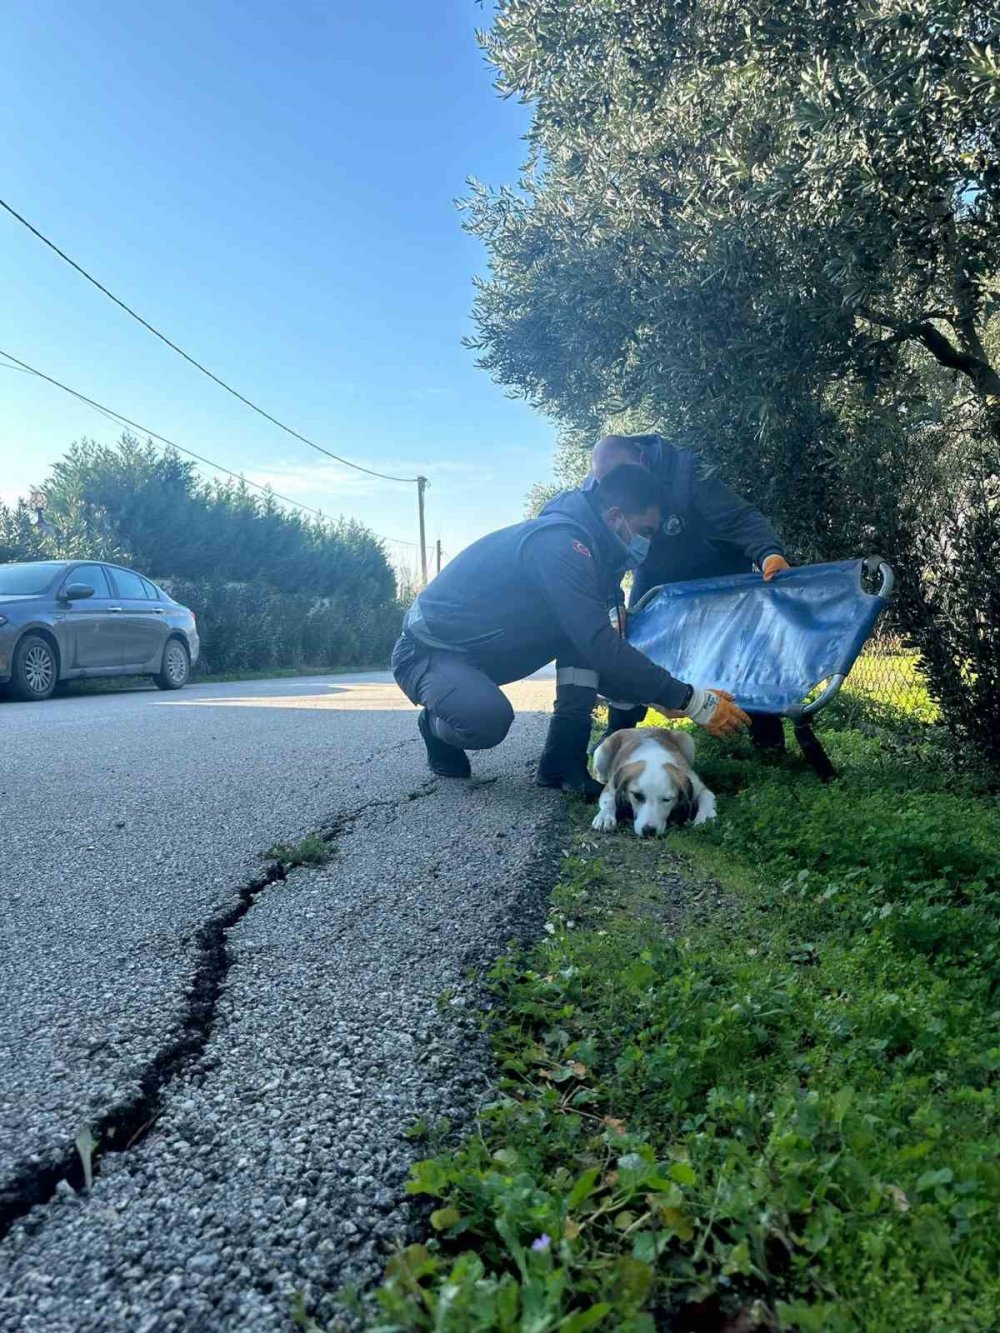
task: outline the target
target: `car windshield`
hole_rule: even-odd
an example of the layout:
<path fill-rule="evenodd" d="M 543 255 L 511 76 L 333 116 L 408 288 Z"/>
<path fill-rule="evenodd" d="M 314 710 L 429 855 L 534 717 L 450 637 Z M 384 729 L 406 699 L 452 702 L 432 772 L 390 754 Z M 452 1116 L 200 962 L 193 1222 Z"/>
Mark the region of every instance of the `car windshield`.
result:
<path fill-rule="evenodd" d="M 45 592 L 54 578 L 66 566 L 61 562 L 31 562 L 0 565 L 0 596 L 29 595 L 39 595 Z"/>

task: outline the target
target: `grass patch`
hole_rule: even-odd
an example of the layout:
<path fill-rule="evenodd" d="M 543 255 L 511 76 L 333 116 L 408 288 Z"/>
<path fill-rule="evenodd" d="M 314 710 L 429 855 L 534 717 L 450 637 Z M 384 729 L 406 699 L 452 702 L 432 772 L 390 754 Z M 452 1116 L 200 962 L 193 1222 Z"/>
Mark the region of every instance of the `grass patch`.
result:
<path fill-rule="evenodd" d="M 408 1189 L 432 1202 L 428 1240 L 394 1257 L 379 1295 L 382 1329 L 509 1330 L 797 1329 L 822 1333 L 991 1330 L 1000 1322 L 1000 803 L 971 777 L 956 777 L 941 764 L 933 731 L 852 730 L 831 714 L 824 738 L 842 778 L 824 788 L 798 763 L 764 767 L 743 744 L 734 751 L 702 739 L 697 767 L 720 798 L 716 824 L 677 832 L 655 847 L 622 834 L 602 845 L 581 816 L 543 941 L 527 954 L 503 960 L 492 974 L 498 1087 L 465 1145 L 417 1163 Z"/>
<path fill-rule="evenodd" d="M 299 866 L 318 866 L 326 864 L 333 858 L 336 848 L 320 835 L 310 834 L 294 844 L 277 843 L 271 846 L 263 855 L 264 859 L 277 862 L 289 868 Z"/>

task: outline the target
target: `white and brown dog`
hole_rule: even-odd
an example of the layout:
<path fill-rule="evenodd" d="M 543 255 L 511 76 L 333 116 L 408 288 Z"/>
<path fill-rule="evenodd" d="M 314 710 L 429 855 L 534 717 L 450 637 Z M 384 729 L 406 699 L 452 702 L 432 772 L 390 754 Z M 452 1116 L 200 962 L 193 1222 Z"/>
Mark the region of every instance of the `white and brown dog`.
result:
<path fill-rule="evenodd" d="M 616 731 L 598 746 L 593 760 L 596 777 L 605 784 L 592 826 L 597 831 L 614 831 L 619 813 L 630 808 L 634 819 L 634 832 L 641 837 L 662 835 L 671 819 L 693 816 L 694 824 L 702 824 L 716 815 L 716 799 L 691 768 L 694 758 L 694 740 L 689 733 L 665 728 L 644 728 Z"/>

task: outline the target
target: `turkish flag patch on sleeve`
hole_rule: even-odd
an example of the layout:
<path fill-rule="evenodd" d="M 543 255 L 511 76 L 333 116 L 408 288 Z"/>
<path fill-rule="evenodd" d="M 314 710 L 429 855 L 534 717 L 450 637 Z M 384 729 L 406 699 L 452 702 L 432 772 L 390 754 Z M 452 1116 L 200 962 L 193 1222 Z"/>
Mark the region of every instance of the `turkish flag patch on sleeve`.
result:
<path fill-rule="evenodd" d="M 576 539 L 574 539 L 572 543 L 573 550 L 586 557 L 591 558 L 591 552 L 583 543 Z"/>

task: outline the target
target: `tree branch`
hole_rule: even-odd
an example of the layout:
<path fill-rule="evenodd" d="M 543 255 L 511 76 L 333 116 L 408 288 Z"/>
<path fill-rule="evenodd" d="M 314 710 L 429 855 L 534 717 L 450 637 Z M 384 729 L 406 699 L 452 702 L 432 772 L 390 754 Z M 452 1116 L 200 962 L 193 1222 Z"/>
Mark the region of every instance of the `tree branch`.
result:
<path fill-rule="evenodd" d="M 922 322 L 914 326 L 912 336 L 923 344 L 943 366 L 960 371 L 968 376 L 980 394 L 1000 399 L 1000 375 L 986 360 L 956 347 L 949 339 L 930 323 Z"/>
<path fill-rule="evenodd" d="M 905 337 L 913 337 L 913 331 L 925 322 L 931 320 L 936 319 L 951 323 L 953 319 L 951 312 L 943 310 L 929 310 L 921 314 L 916 320 L 904 323 L 869 309 L 862 307 L 858 309 L 860 315 L 869 322 L 890 330 L 895 333 L 900 333 Z"/>
<path fill-rule="evenodd" d="M 952 272 L 952 293 L 956 315 L 951 322 L 964 351 L 976 360 L 986 364 L 986 353 L 978 334 L 976 323 L 978 302 L 975 285 L 966 260 L 965 249 L 958 234 L 954 212 L 950 211 L 942 223 L 946 248 Z"/>
<path fill-rule="evenodd" d="M 877 312 L 861 308 L 860 315 L 871 324 L 876 324 L 892 333 L 883 343 L 903 343 L 910 341 L 923 344 L 939 364 L 969 377 L 977 394 L 985 399 L 1000 399 L 1000 375 L 983 355 L 977 356 L 956 346 L 949 338 L 931 323 L 931 319 L 948 319 L 938 311 L 929 311 L 917 319 L 903 324 Z M 982 347 L 976 338 L 976 346 Z"/>

